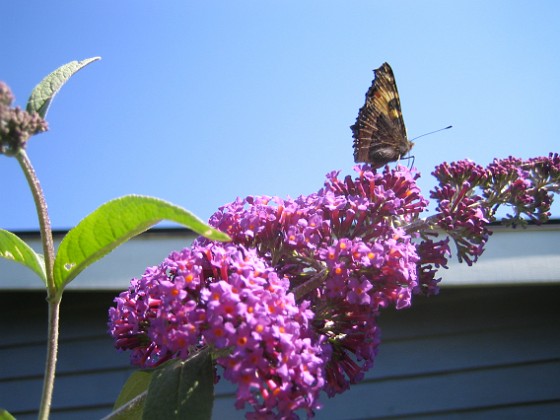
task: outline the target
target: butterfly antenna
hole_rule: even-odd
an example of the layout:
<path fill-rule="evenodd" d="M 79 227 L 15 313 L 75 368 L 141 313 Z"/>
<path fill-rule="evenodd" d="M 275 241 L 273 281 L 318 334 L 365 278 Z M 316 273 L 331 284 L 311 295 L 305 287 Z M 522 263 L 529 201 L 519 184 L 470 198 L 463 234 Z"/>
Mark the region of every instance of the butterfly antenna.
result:
<path fill-rule="evenodd" d="M 411 140 L 413 141 L 419 138 L 435 133 L 452 128 L 451 124 L 450 126 L 430 132 L 424 134 L 414 138 L 414 139 Z"/>

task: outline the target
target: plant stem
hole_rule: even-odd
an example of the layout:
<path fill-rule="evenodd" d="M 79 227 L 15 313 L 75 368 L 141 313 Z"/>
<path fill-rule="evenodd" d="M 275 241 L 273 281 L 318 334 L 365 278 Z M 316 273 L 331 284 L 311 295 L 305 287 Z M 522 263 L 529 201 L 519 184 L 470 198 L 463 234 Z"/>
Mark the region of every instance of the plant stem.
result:
<path fill-rule="evenodd" d="M 29 159 L 24 149 L 20 149 L 16 157 L 25 175 L 33 196 L 39 221 L 40 231 L 45 263 L 48 293 L 49 297 L 53 297 L 56 293 L 53 276 L 54 254 L 54 245 L 51 226 L 46 203 L 43 192 L 38 179 Z"/>
<path fill-rule="evenodd" d="M 58 345 L 59 325 L 59 313 L 61 298 L 61 293 L 56 290 L 53 274 L 53 268 L 55 255 L 54 250 L 54 244 L 51 225 L 48 214 L 46 201 L 38 179 L 29 159 L 24 149 L 20 149 L 16 155 L 18 161 L 25 175 L 33 196 L 39 221 L 41 238 L 44 257 L 47 283 L 48 323 L 47 353 L 42 395 L 40 409 L 38 418 L 42 420 L 47 420 L 49 416 L 54 386 L 55 371 L 56 367 Z"/>
<path fill-rule="evenodd" d="M 48 325 L 47 356 L 46 357 L 41 404 L 38 419 L 43 420 L 47 420 L 49 417 L 53 393 L 57 359 L 59 328 L 60 299 L 59 297 L 57 301 L 48 301 L 48 312 L 49 310 Z"/>

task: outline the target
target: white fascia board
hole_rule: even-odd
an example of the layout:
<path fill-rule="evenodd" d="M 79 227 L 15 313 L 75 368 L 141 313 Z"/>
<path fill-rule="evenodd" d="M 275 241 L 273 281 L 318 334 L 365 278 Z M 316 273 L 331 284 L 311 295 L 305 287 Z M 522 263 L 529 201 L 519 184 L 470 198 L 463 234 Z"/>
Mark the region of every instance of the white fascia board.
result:
<path fill-rule="evenodd" d="M 185 229 L 154 229 L 136 237 L 123 244 L 98 261 L 94 263 L 81 273 L 67 286 L 66 290 L 123 290 L 127 289 L 132 278 L 141 276 L 147 267 L 158 265 L 172 252 L 190 246 L 196 235 Z M 44 290 L 44 286 L 41 280 L 32 271 L 21 265 L 0 258 L 0 290 Z M 41 252 L 41 245 L 38 232 L 37 234 L 26 234 L 23 238 L 36 252 Z M 63 237 L 62 233 L 55 236 L 55 248 Z"/>
<path fill-rule="evenodd" d="M 466 263 L 458 263 L 456 257 L 450 260 L 449 269 L 439 271 L 442 278 L 442 286 L 499 285 L 560 283 L 560 224 L 555 224 L 537 226 L 530 226 L 525 229 L 521 228 L 512 229 L 501 226 L 492 226 L 493 235 L 490 236 L 484 252 L 476 263 L 469 267 Z"/>
<path fill-rule="evenodd" d="M 560 283 L 560 224 L 553 224 L 514 229 L 498 226 L 492 226 L 493 235 L 489 239 L 485 251 L 476 263 L 469 267 L 466 263 L 458 263 L 456 257 L 449 260 L 449 269 L 440 269 L 438 276 L 442 277 L 441 287 L 456 287 Z M 99 261 L 93 264 L 68 285 L 69 290 L 126 290 L 132 278 L 141 276 L 146 267 L 159 264 L 173 251 L 182 249 L 190 245 L 196 236 L 192 232 L 181 229 L 154 229 L 127 242 Z M 0 258 L 0 290 L 44 290 L 44 286 L 32 271 L 18 264 Z M 40 253 L 40 242 L 38 233 L 24 234 L 24 240 Z M 57 236 L 58 241 L 62 238 L 62 234 Z"/>

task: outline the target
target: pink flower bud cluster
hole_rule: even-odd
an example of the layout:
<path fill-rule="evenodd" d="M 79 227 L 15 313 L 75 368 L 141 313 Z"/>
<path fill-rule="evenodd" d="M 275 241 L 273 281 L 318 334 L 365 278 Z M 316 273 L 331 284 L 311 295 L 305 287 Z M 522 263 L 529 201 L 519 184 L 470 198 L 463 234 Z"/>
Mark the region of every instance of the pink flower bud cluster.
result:
<path fill-rule="evenodd" d="M 488 223 L 498 221 L 498 209 L 503 206 L 513 212 L 501 218 L 503 224 L 514 226 L 527 224 L 528 220 L 539 224 L 547 221 L 550 215 L 550 208 L 554 194 L 560 191 L 560 155 L 551 153 L 548 157 L 540 157 L 524 160 L 512 157 L 504 159 L 496 159 L 485 168 L 469 160 L 465 160 L 449 164 L 445 162 L 437 166 L 433 174 L 440 183 L 431 193 L 431 197 L 438 201 L 437 214 L 429 218 L 452 238 L 456 246 L 459 261 L 465 261 L 471 266 L 482 253 L 490 233 Z"/>
<path fill-rule="evenodd" d="M 11 107 L 14 97 L 9 87 L 4 83 L 0 81 L 0 154 L 4 154 L 10 156 L 15 154 L 21 149 L 25 147 L 27 141 L 31 136 L 48 130 L 48 124 L 35 112 L 30 113 L 18 107 L 13 108 Z"/>

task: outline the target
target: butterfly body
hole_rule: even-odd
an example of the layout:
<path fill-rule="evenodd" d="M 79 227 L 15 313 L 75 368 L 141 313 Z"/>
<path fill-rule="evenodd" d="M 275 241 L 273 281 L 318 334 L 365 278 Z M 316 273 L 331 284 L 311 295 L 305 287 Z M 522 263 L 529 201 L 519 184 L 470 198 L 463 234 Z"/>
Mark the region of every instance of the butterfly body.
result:
<path fill-rule="evenodd" d="M 399 96 L 392 70 L 388 63 L 384 63 L 380 68 L 374 70 L 375 76 L 371 86 L 366 94 L 366 100 L 364 105 L 359 111 L 356 123 L 351 126 L 354 139 L 354 162 L 363 162 L 371 164 L 375 168 L 380 167 L 392 161 L 396 161 L 409 152 L 413 145 L 407 138 L 406 130 L 402 116 Z"/>

